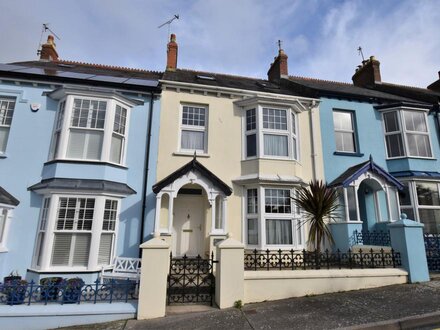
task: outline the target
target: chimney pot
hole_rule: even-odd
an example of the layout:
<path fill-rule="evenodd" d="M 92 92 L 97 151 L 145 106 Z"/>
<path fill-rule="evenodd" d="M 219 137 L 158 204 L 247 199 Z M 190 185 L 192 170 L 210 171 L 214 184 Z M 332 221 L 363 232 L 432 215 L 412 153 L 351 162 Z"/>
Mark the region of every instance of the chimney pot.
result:
<path fill-rule="evenodd" d="M 170 35 L 170 40 L 167 46 L 167 63 L 166 70 L 169 71 L 175 71 L 177 67 L 178 46 L 176 42 L 176 37 L 175 33 Z"/>
<path fill-rule="evenodd" d="M 279 48 L 279 52 L 277 57 L 274 57 L 274 62 L 272 63 L 271 64 L 267 74 L 268 74 L 268 77 L 269 81 L 279 82 L 281 78 L 285 78 L 288 77 L 288 57 L 281 48 L 280 50 Z"/>

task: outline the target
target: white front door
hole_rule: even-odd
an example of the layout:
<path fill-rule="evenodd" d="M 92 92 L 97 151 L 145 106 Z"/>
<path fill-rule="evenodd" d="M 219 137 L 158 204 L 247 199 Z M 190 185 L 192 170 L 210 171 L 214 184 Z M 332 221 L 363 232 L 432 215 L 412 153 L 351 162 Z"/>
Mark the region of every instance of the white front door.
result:
<path fill-rule="evenodd" d="M 203 255 L 204 220 L 203 212 L 204 208 L 203 196 L 179 195 L 175 200 L 174 209 L 173 223 L 174 237 L 173 241 L 174 247 L 173 249 L 176 256 L 184 256 L 182 255 L 192 256 Z"/>

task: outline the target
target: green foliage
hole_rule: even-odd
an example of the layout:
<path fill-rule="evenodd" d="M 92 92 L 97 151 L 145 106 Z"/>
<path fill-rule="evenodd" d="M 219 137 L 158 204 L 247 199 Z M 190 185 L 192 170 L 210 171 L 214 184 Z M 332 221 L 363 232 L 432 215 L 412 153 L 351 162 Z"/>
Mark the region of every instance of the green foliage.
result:
<path fill-rule="evenodd" d="M 327 186 L 327 184 L 319 180 L 320 181 L 311 181 L 307 187 L 302 187 L 297 190 L 297 195 L 292 198 L 294 202 L 303 212 L 303 218 L 300 222 L 300 226 L 309 223 L 309 228 L 308 243 L 319 251 L 323 243 L 324 245 L 327 239 L 330 244 L 334 244 L 334 241 L 329 227 L 327 221 L 333 221 L 338 218 L 338 194 L 336 190 Z"/>
<path fill-rule="evenodd" d="M 241 309 L 243 306 L 242 301 L 240 300 L 238 300 L 234 302 L 234 308 Z"/>

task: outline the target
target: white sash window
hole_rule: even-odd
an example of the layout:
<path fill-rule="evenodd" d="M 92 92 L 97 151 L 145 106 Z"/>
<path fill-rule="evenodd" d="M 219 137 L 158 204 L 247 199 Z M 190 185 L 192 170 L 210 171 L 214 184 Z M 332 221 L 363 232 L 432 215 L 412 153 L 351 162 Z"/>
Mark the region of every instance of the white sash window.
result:
<path fill-rule="evenodd" d="M 7 98 L 0 97 L 0 154 L 5 153 L 9 135 L 9 133 L 12 121 L 13 114 L 15 106 L 15 99 Z"/>
<path fill-rule="evenodd" d="M 181 134 L 180 139 L 180 151 L 199 151 L 203 153 L 207 152 L 207 107 L 193 106 L 183 105 L 182 108 Z"/>

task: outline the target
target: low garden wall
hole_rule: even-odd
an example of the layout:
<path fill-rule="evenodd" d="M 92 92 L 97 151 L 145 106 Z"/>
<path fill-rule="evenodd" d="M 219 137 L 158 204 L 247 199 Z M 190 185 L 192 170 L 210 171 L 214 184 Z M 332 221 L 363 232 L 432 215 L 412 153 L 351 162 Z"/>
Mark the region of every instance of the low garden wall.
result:
<path fill-rule="evenodd" d="M 287 270 L 275 271 L 244 271 L 244 303 L 261 302 L 267 300 L 273 300 L 310 295 L 371 288 L 395 284 L 400 284 L 407 283 L 408 279 L 408 274 L 405 270 L 396 268 L 388 268 L 384 269 L 361 269 L 299 270 L 291 271 Z"/>

